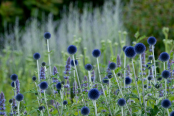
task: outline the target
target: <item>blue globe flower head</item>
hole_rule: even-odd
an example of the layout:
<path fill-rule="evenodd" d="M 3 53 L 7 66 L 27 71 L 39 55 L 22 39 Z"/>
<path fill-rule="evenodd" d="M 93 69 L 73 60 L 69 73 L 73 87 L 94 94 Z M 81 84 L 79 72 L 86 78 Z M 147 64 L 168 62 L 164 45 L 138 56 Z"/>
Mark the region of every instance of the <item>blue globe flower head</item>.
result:
<path fill-rule="evenodd" d="M 107 75 L 110 80 L 113 76 L 112 77 L 112 72 L 109 72 Z"/>
<path fill-rule="evenodd" d="M 34 75 L 32 78 L 33 81 L 36 81 L 37 79 Z"/>
<path fill-rule="evenodd" d="M 116 63 L 112 62 L 110 62 L 108 66 L 109 69 L 111 70 L 115 70 L 116 68 Z"/>
<path fill-rule="evenodd" d="M 98 89 L 94 88 L 92 89 L 90 89 L 88 93 L 88 97 L 92 100 L 96 100 L 100 97 L 100 93 Z"/>
<path fill-rule="evenodd" d="M 117 103 L 118 103 L 119 106 L 124 106 L 126 104 L 126 100 L 124 98 L 120 98 Z"/>
<path fill-rule="evenodd" d="M 44 62 L 42 62 L 42 66 L 46 66 L 46 63 Z"/>
<path fill-rule="evenodd" d="M 10 105 L 13 101 L 11 98 L 9 101 Z"/>
<path fill-rule="evenodd" d="M 72 55 L 76 53 L 77 51 L 77 47 L 74 45 L 70 45 L 69 47 L 68 45 L 67 52 Z"/>
<path fill-rule="evenodd" d="M 151 45 L 155 45 L 157 40 L 156 39 L 155 37 L 149 37 L 147 41 L 148 44 Z"/>
<path fill-rule="evenodd" d="M 149 81 L 152 80 L 153 76 L 151 75 L 150 74 L 147 78 Z"/>
<path fill-rule="evenodd" d="M 93 66 L 90 64 L 86 64 L 85 67 L 86 70 L 89 71 L 93 69 Z"/>
<path fill-rule="evenodd" d="M 146 48 L 146 46 L 142 43 L 137 43 L 134 47 L 135 51 L 137 54 L 141 54 L 145 52 Z"/>
<path fill-rule="evenodd" d="M 93 57 L 97 57 L 96 58 L 100 56 L 101 54 L 100 50 L 98 49 L 94 49 L 92 52 Z"/>
<path fill-rule="evenodd" d="M 165 99 L 161 102 L 161 106 L 164 108 L 169 108 L 171 105 L 171 101 L 167 99 Z"/>
<path fill-rule="evenodd" d="M 131 84 L 132 80 L 129 76 L 125 78 L 125 84 L 127 85 Z"/>
<path fill-rule="evenodd" d="M 70 65 L 74 67 L 74 61 L 72 59 L 70 63 L 72 64 Z M 77 66 L 78 65 L 78 61 L 76 59 L 75 61 L 75 65 Z"/>
<path fill-rule="evenodd" d="M 63 103 L 63 105 L 67 105 L 68 104 L 67 100 L 64 100 Z"/>
<path fill-rule="evenodd" d="M 44 35 L 45 40 L 46 39 L 50 39 L 51 38 L 51 34 L 49 32 L 45 32 Z"/>
<path fill-rule="evenodd" d="M 169 54 L 165 52 L 162 52 L 159 57 L 159 61 L 160 60 L 163 62 L 165 62 L 169 60 L 170 58 Z"/>
<path fill-rule="evenodd" d="M 81 108 L 81 114 L 84 115 L 89 115 L 90 111 L 91 110 L 87 107 L 85 106 Z"/>
<path fill-rule="evenodd" d="M 41 55 L 38 53 L 34 53 L 33 58 L 36 60 L 40 59 Z"/>
<path fill-rule="evenodd" d="M 15 98 L 17 101 L 22 101 L 24 98 L 23 94 L 20 94 L 20 93 L 16 95 Z"/>
<path fill-rule="evenodd" d="M 18 79 L 18 75 L 14 74 L 13 73 L 10 77 L 12 81 L 16 81 Z"/>
<path fill-rule="evenodd" d="M 109 78 L 108 77 L 104 77 L 102 80 L 102 82 L 108 84 L 109 82 Z"/>
<path fill-rule="evenodd" d="M 46 81 L 44 81 L 40 83 L 39 86 L 41 90 L 46 90 L 48 87 L 48 85 Z"/>
<path fill-rule="evenodd" d="M 39 108 L 39 111 L 41 111 L 43 110 L 43 106 L 39 106 L 38 110 Z"/>
<path fill-rule="evenodd" d="M 173 110 L 170 114 L 170 116 L 174 116 L 174 112 Z"/>
<path fill-rule="evenodd" d="M 123 53 L 128 46 L 125 46 L 123 48 L 122 47 Z"/>
<path fill-rule="evenodd" d="M 162 77 L 166 79 L 170 77 L 171 75 L 170 71 L 166 70 L 164 70 L 161 75 L 162 75 Z"/>
<path fill-rule="evenodd" d="M 148 60 L 153 60 L 153 55 L 149 55 L 148 58 Z"/>
<path fill-rule="evenodd" d="M 148 62 L 146 65 L 147 70 L 148 69 L 152 69 L 151 68 L 152 63 Z"/>
<path fill-rule="evenodd" d="M 126 56 L 129 58 L 132 58 L 136 56 L 136 53 L 134 47 L 130 46 L 129 46 L 127 47 L 126 47 L 125 51 L 124 51 Z"/>
<path fill-rule="evenodd" d="M 61 86 L 62 87 L 60 82 L 59 81 L 56 85 L 57 90 L 61 90 Z"/>

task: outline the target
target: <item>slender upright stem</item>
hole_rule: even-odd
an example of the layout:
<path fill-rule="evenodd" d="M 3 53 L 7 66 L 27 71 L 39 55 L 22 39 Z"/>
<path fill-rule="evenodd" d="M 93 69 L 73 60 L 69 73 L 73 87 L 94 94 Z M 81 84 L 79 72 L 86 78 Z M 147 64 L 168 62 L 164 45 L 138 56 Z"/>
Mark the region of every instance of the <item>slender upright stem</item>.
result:
<path fill-rule="evenodd" d="M 121 87 L 119 86 L 119 82 L 113 69 L 113 73 L 117 83 L 122 97 L 124 98 L 124 95 L 123 95 Z M 132 114 L 128 107 L 127 103 L 126 106 L 131 116 L 132 116 Z"/>
<path fill-rule="evenodd" d="M 73 54 L 73 60 L 76 73 L 78 81 L 78 83 L 82 94 L 82 88 L 81 87 L 79 78 L 77 70 L 75 63 L 75 59 Z"/>
<path fill-rule="evenodd" d="M 168 116 L 170 116 L 168 108 L 167 107 L 167 112 Z"/>
<path fill-rule="evenodd" d="M 96 100 L 95 101 L 94 99 L 93 104 L 95 108 L 95 115 L 98 116 L 97 111 Z"/>
<path fill-rule="evenodd" d="M 134 65 L 133 60 L 132 58 L 132 65 L 134 74 L 136 86 L 139 98 L 140 103 L 141 105 L 141 99 L 139 91 L 137 82 L 136 77 Z"/>
<path fill-rule="evenodd" d="M 155 81 L 156 73 L 156 66 L 155 59 L 154 50 L 154 46 L 152 45 L 153 58 L 154 66 L 155 72 L 154 81 L 156 85 L 156 79 Z"/>
<path fill-rule="evenodd" d="M 122 115 L 123 116 L 124 116 L 123 107 L 121 107 Z"/>
<path fill-rule="evenodd" d="M 112 113 L 110 109 L 110 106 L 108 104 L 107 97 L 106 97 L 104 89 L 101 78 L 100 71 L 98 57 L 97 59 L 97 63 L 99 76 L 100 81 L 102 89 L 106 102 L 107 106 L 109 107 L 109 111 L 112 116 Z"/>
<path fill-rule="evenodd" d="M 165 98 L 167 98 L 167 79 L 165 79 Z"/>
<path fill-rule="evenodd" d="M 47 100 L 45 92 L 45 89 L 44 91 L 44 97 L 47 109 L 48 115 L 49 116 L 49 111 L 48 107 Z"/>
<path fill-rule="evenodd" d="M 126 66 L 126 56 L 124 54 L 124 90 L 125 88 L 125 82 L 126 72 L 126 68 L 125 70 Z"/>
<path fill-rule="evenodd" d="M 37 64 L 38 76 L 38 82 L 40 82 L 39 69 L 39 63 L 37 59 Z"/>
<path fill-rule="evenodd" d="M 20 112 L 19 108 L 20 106 L 20 102 L 18 102 L 18 116 L 20 116 Z"/>
<path fill-rule="evenodd" d="M 16 88 L 17 84 L 16 86 L 16 81 L 14 81 L 14 96 L 16 96 Z"/>
<path fill-rule="evenodd" d="M 91 75 L 90 71 L 88 71 L 89 80 L 90 86 L 90 88 L 92 88 Z"/>
<path fill-rule="evenodd" d="M 41 96 L 40 88 L 39 90 L 36 82 L 35 83 L 39 97 L 37 97 L 38 103 L 40 106 L 40 102 L 39 99 Z"/>
<path fill-rule="evenodd" d="M 140 63 L 141 75 L 142 79 L 141 77 L 142 81 L 142 88 L 143 90 L 142 91 L 143 101 L 145 113 L 145 116 L 147 116 L 146 109 L 146 105 L 144 95 L 144 83 L 143 74 L 142 67 L 141 54 L 140 56 Z"/>
<path fill-rule="evenodd" d="M 49 43 L 49 39 L 47 39 L 47 46 L 48 56 L 48 60 L 50 72 L 51 75 L 51 65 L 50 56 Z"/>

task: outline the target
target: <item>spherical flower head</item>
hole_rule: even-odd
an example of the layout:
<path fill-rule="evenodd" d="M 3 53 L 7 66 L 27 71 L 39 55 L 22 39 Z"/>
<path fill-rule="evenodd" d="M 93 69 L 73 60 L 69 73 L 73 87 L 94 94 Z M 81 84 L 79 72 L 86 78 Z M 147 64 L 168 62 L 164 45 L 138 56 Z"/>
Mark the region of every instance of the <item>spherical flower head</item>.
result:
<path fill-rule="evenodd" d="M 161 86 L 159 84 L 155 84 L 155 88 L 157 89 Z"/>
<path fill-rule="evenodd" d="M 74 66 L 74 60 L 71 60 L 70 64 L 71 62 L 71 66 L 75 67 Z M 78 61 L 76 59 L 75 61 L 75 65 L 77 66 L 78 65 Z"/>
<path fill-rule="evenodd" d="M 50 39 L 51 38 L 51 34 L 49 32 L 45 32 L 44 35 L 45 40 L 46 39 Z"/>
<path fill-rule="evenodd" d="M 23 94 L 20 94 L 20 93 L 16 95 L 15 99 L 18 101 L 22 101 L 24 98 Z"/>
<path fill-rule="evenodd" d="M 149 81 L 152 80 L 153 76 L 149 75 L 147 78 Z"/>
<path fill-rule="evenodd" d="M 170 100 L 166 99 L 165 99 L 161 102 L 161 106 L 164 108 L 168 108 L 172 105 L 171 104 Z"/>
<path fill-rule="evenodd" d="M 10 105 L 13 101 L 11 98 L 9 101 Z"/>
<path fill-rule="evenodd" d="M 157 40 L 156 39 L 155 37 L 149 37 L 147 41 L 148 44 L 151 45 L 155 45 Z"/>
<path fill-rule="evenodd" d="M 141 54 L 145 52 L 146 48 L 146 46 L 142 43 L 137 43 L 134 47 L 135 51 L 137 54 Z"/>
<path fill-rule="evenodd" d="M 61 90 L 61 86 L 62 87 L 60 82 L 59 81 L 56 85 L 57 90 Z"/>
<path fill-rule="evenodd" d="M 100 97 L 100 93 L 98 89 L 94 88 L 92 89 L 90 89 L 88 93 L 88 97 L 92 100 L 96 100 Z"/>
<path fill-rule="evenodd" d="M 170 71 L 166 70 L 164 70 L 161 75 L 162 75 L 162 77 L 166 79 L 170 77 L 171 75 Z"/>
<path fill-rule="evenodd" d="M 94 49 L 92 52 L 93 57 L 97 57 L 96 58 L 100 56 L 101 54 L 100 50 L 98 49 Z"/>
<path fill-rule="evenodd" d="M 136 53 L 134 47 L 130 46 L 129 46 L 125 49 L 124 53 L 125 51 L 125 55 L 129 58 L 132 58 L 136 56 Z"/>
<path fill-rule="evenodd" d="M 42 66 L 46 66 L 46 63 L 44 62 L 42 62 Z"/>
<path fill-rule="evenodd" d="M 151 69 L 151 64 L 153 63 L 148 62 L 146 65 L 146 67 L 147 69 Z"/>
<path fill-rule="evenodd" d="M 18 79 L 18 75 L 14 74 L 12 74 L 10 78 L 11 78 L 12 81 L 16 81 Z"/>
<path fill-rule="evenodd" d="M 109 82 L 109 78 L 108 77 L 104 77 L 102 80 L 102 82 L 108 84 Z"/>
<path fill-rule="evenodd" d="M 41 55 L 38 53 L 34 53 L 33 58 L 36 60 L 40 59 Z"/>
<path fill-rule="evenodd" d="M 124 106 L 126 104 L 126 100 L 124 98 L 120 98 L 117 103 L 118 103 L 119 106 Z"/>
<path fill-rule="evenodd" d="M 11 86 L 14 87 L 15 87 L 14 82 L 15 81 L 11 82 Z M 16 84 L 16 83 L 15 82 L 15 84 Z"/>
<path fill-rule="evenodd" d="M 36 81 L 37 79 L 34 75 L 32 78 L 33 81 Z"/>
<path fill-rule="evenodd" d="M 89 71 L 93 69 L 93 66 L 90 64 L 86 64 L 85 67 L 86 70 Z"/>
<path fill-rule="evenodd" d="M 109 72 L 107 75 L 110 80 L 112 77 L 112 72 Z"/>
<path fill-rule="evenodd" d="M 64 100 L 63 103 L 63 105 L 67 105 L 68 104 L 67 100 Z"/>
<path fill-rule="evenodd" d="M 76 53 L 77 51 L 77 47 L 74 45 L 70 45 L 69 47 L 68 45 L 67 52 L 72 55 Z"/>
<path fill-rule="evenodd" d="M 173 110 L 170 114 L 170 116 L 174 116 L 174 112 Z"/>
<path fill-rule="evenodd" d="M 148 58 L 148 60 L 153 60 L 153 55 L 149 55 Z"/>
<path fill-rule="evenodd" d="M 127 85 L 131 84 L 132 80 L 130 77 L 126 77 L 125 80 L 125 84 Z"/>
<path fill-rule="evenodd" d="M 116 64 L 114 62 L 110 62 L 112 63 L 109 63 L 108 68 L 111 70 L 115 70 L 116 68 Z"/>
<path fill-rule="evenodd" d="M 123 46 L 123 47 L 122 49 L 124 53 L 125 49 L 129 46 Z"/>
<path fill-rule="evenodd" d="M 89 115 L 90 111 L 91 110 L 87 107 L 85 106 L 81 108 L 81 114 L 84 115 Z"/>
<path fill-rule="evenodd" d="M 39 109 L 41 112 L 43 110 L 43 106 L 39 106 L 38 110 Z"/>
<path fill-rule="evenodd" d="M 46 81 L 44 81 L 40 83 L 39 86 L 41 90 L 46 90 L 48 87 L 48 85 Z"/>
<path fill-rule="evenodd" d="M 168 61 L 170 58 L 169 54 L 165 52 L 162 52 L 159 57 L 159 61 L 160 60 L 164 62 Z"/>

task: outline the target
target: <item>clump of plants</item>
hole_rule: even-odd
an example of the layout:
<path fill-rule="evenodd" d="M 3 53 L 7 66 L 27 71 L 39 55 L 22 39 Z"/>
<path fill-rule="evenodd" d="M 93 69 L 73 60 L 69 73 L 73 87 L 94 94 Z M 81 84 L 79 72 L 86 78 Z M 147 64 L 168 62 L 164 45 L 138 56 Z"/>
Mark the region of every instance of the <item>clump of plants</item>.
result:
<path fill-rule="evenodd" d="M 20 91 L 20 81 L 17 74 L 13 74 L 10 76 L 12 89 L 14 93 L 9 101 L 9 105 L 11 105 L 11 111 L 6 113 L 5 102 L 5 95 L 1 91 L 0 98 L 0 115 L 11 115 L 15 116 L 28 115 L 51 116 L 61 116 L 88 115 L 103 116 L 107 115 L 114 116 L 127 116 L 125 115 L 138 116 L 142 115 L 145 116 L 173 116 L 174 114 L 173 107 L 174 109 L 173 100 L 174 100 L 173 93 L 173 57 L 173 53 L 162 52 L 157 59 L 154 55 L 155 44 L 157 42 L 155 37 L 149 37 L 147 40 L 148 46 L 138 42 L 133 44 L 132 46 L 127 45 L 123 45 L 121 54 L 106 56 L 107 57 L 111 57 L 106 66 L 100 59 L 104 53 L 98 48 L 94 48 L 90 55 L 96 62 L 92 63 L 88 61 L 83 68 L 79 66 L 85 60 L 77 55 L 78 49 L 75 44 L 67 46 L 67 52 L 69 55 L 66 61 L 63 73 L 51 62 L 50 46 L 49 42 L 51 41 L 51 34 L 47 32 L 44 35 L 47 44 L 47 54 L 46 54 L 48 61 L 42 61 L 41 65 L 39 61 L 43 54 L 37 53 L 32 54 L 37 67 L 34 75 L 29 79 L 33 81 L 27 84 L 33 85 L 30 89 L 30 91 Z M 83 78 L 79 76 L 79 67 L 84 69 Z M 35 95 L 31 101 L 27 101 L 27 94 Z M 28 102 L 34 103 L 28 106 Z"/>

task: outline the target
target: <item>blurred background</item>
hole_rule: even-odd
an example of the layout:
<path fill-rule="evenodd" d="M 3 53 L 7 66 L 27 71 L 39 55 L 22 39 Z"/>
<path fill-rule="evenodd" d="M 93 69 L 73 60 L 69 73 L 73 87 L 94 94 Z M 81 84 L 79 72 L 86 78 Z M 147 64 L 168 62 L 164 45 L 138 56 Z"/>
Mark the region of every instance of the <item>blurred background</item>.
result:
<path fill-rule="evenodd" d="M 58 68 L 60 77 L 63 76 L 63 72 L 68 56 L 69 56 L 66 51 L 68 45 L 73 44 L 78 47 L 77 59 L 79 59 L 79 67 L 81 78 L 88 73 L 83 70 L 86 63 L 93 63 L 97 62 L 92 58 L 91 51 L 95 48 L 100 48 L 103 54 L 100 60 L 103 64 L 107 64 L 111 57 L 112 59 L 116 59 L 117 54 L 123 54 L 121 49 L 125 45 L 131 45 L 131 43 L 139 38 L 144 43 L 147 45 L 147 39 L 150 35 L 156 37 L 158 41 L 155 50 L 156 57 L 164 50 L 170 52 L 170 46 L 172 46 L 174 35 L 174 1 L 172 0 L 0 0 L 0 78 L 1 82 L 0 87 L 0 91 L 4 91 L 7 99 L 12 98 L 8 93 L 14 94 L 10 85 L 11 81 L 9 78 L 11 74 L 15 73 L 18 75 L 21 82 L 21 91 L 26 94 L 26 98 L 31 99 L 36 97 L 31 94 L 27 93 L 34 85 L 31 80 L 32 76 L 37 75 L 36 68 L 36 62 L 33 58 L 33 54 L 37 52 L 41 53 L 41 59 L 39 63 L 43 61 L 48 62 L 47 55 L 46 42 L 43 36 L 45 32 L 49 32 L 53 35 L 50 40 L 51 60 L 52 64 Z M 163 47 L 166 41 L 168 47 Z M 105 66 L 101 70 L 105 71 Z M 9 110 L 8 102 L 7 109 Z"/>

